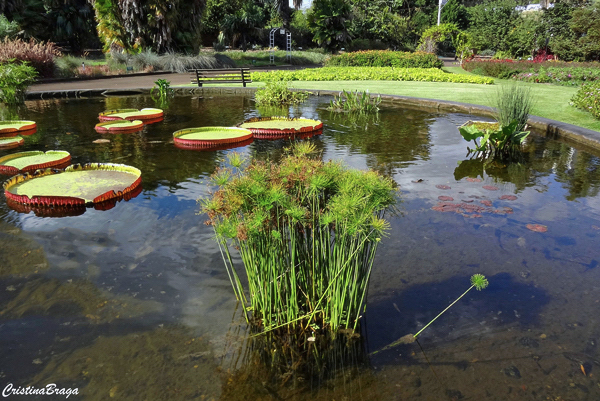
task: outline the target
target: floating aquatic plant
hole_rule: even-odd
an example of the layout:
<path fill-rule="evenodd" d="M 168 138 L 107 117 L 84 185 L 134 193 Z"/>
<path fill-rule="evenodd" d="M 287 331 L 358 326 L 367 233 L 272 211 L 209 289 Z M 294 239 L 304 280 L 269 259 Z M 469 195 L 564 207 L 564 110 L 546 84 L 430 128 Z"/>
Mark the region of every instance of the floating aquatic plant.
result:
<path fill-rule="evenodd" d="M 378 243 L 388 230 L 389 224 L 384 218 L 384 212 L 396 202 L 394 181 L 371 171 L 360 171 L 348 168 L 339 162 L 324 162 L 314 157 L 315 146 L 306 141 L 287 151 L 287 155 L 278 163 L 253 161 L 245 168 L 221 168 L 213 175 L 213 182 L 219 188 L 211 197 L 202 200 L 202 211 L 208 214 L 209 224 L 213 226 L 236 297 L 244 306 L 247 320 L 267 331 L 282 327 L 293 327 L 337 330 L 343 328 L 356 329 L 364 307 L 368 282 Z M 230 251 L 233 247 L 238 249 L 248 278 L 248 287 L 244 288 Z M 243 165 L 236 160 L 231 165 Z"/>
<path fill-rule="evenodd" d="M 382 100 L 379 95 L 375 98 L 371 97 L 368 92 L 362 92 L 362 93 L 343 90 L 339 95 L 334 97 L 334 99 L 330 101 L 330 105 L 327 109 L 331 111 L 348 113 L 351 112 L 360 112 L 367 113 L 376 112 L 380 109 L 378 107 Z"/>

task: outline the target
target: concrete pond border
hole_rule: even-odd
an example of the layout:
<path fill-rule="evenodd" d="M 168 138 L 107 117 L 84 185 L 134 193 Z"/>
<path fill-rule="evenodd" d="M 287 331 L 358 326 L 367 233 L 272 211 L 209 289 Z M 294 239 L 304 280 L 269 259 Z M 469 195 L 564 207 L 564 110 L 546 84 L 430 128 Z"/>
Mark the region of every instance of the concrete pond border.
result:
<path fill-rule="evenodd" d="M 600 154 L 600 132 L 595 131 L 574 125 L 536 116 L 530 116 L 528 123 L 535 131 L 535 133 L 553 139 L 562 140 L 596 154 Z M 485 117 L 492 117 L 494 112 L 493 108 L 486 106 L 457 102 L 415 97 L 372 93 L 372 97 L 381 96 L 382 102 L 405 107 L 433 111 L 439 111 L 453 113 L 462 113 Z M 122 96 L 144 94 L 148 94 L 151 88 L 139 88 L 137 89 L 104 89 L 49 91 L 35 91 L 27 93 L 27 99 L 68 98 L 83 98 L 109 96 Z M 173 87 L 176 95 L 236 95 L 253 93 L 259 88 L 223 87 Z M 307 91 L 317 96 L 330 96 L 339 95 L 340 91 L 324 90 L 294 89 Z"/>

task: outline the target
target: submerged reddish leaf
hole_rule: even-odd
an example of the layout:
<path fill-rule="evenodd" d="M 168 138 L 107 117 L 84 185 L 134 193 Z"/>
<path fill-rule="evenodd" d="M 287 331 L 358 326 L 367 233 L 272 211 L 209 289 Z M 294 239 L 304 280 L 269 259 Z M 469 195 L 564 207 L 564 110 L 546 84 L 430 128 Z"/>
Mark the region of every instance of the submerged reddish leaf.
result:
<path fill-rule="evenodd" d="M 547 232 L 547 226 L 538 224 L 527 224 L 526 227 L 528 229 L 535 232 L 539 232 L 542 233 Z"/>
<path fill-rule="evenodd" d="M 492 205 L 492 201 L 488 200 L 484 200 L 480 201 L 480 203 L 486 206 L 491 207 Z"/>
<path fill-rule="evenodd" d="M 517 199 L 517 196 L 513 195 L 503 195 L 498 199 L 505 200 L 510 200 L 512 201 Z"/>
<path fill-rule="evenodd" d="M 469 182 L 482 182 L 482 179 L 477 178 L 473 178 L 469 177 L 465 179 Z"/>
<path fill-rule="evenodd" d="M 438 200 L 443 201 L 453 201 L 454 199 L 452 197 L 448 196 L 438 196 Z"/>
<path fill-rule="evenodd" d="M 435 186 L 437 187 L 436 188 L 440 189 L 445 190 L 451 189 L 451 187 L 447 185 L 439 184 Z"/>
<path fill-rule="evenodd" d="M 483 188 L 484 189 L 491 191 L 495 191 L 499 189 L 498 187 L 489 185 L 484 185 Z"/>

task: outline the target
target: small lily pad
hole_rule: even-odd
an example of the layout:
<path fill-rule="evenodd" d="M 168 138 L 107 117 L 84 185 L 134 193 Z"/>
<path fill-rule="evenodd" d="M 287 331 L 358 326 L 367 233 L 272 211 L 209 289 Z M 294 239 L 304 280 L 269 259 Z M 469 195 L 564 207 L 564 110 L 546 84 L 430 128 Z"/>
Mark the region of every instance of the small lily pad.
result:
<path fill-rule="evenodd" d="M 0 138 L 0 148 L 4 149 L 18 147 L 18 146 L 23 144 L 24 143 L 24 139 L 20 136 L 16 136 L 14 137 Z"/>
<path fill-rule="evenodd" d="M 109 120 L 111 121 L 106 121 L 96 124 L 95 130 L 100 133 L 114 133 L 133 132 L 141 130 L 143 128 L 144 124 L 142 120 Z"/>
<path fill-rule="evenodd" d="M 255 117 L 245 121 L 238 127 L 249 129 L 253 134 L 255 138 L 263 139 L 267 139 L 275 137 L 279 137 L 311 132 L 316 133 L 323 128 L 323 123 L 317 120 L 302 118 L 274 117 Z"/>
<path fill-rule="evenodd" d="M 18 134 L 22 134 L 26 135 L 30 134 L 35 133 L 36 128 L 36 124 L 34 121 L 24 120 L 10 120 L 6 121 L 0 121 L 0 137 L 8 137 L 15 136 Z"/>
<path fill-rule="evenodd" d="M 199 127 L 197 128 L 190 128 L 177 131 L 173 133 L 174 142 L 177 146 L 187 148 L 209 148 L 251 140 L 253 135 L 251 131 L 247 129 L 234 127 Z"/>
<path fill-rule="evenodd" d="M 145 108 L 140 110 L 136 109 L 122 109 L 108 110 L 103 112 L 99 114 L 100 121 L 123 120 L 141 120 L 145 121 L 150 120 L 162 119 L 164 115 L 163 109 L 153 108 Z"/>
<path fill-rule="evenodd" d="M 70 162 L 71 158 L 70 154 L 65 151 L 60 151 L 52 150 L 47 152 L 39 151 L 33 151 L 14 153 L 0 158 L 0 173 L 10 175 L 51 167 L 65 166 Z"/>

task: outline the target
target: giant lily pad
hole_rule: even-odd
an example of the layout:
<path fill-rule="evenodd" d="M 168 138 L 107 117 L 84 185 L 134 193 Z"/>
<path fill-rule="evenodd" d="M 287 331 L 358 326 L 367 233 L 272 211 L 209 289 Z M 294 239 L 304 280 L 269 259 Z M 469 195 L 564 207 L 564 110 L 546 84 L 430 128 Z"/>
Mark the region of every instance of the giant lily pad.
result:
<path fill-rule="evenodd" d="M 251 131 L 243 128 L 229 127 L 201 127 L 197 128 L 190 128 L 177 131 L 173 133 L 174 142 L 178 147 L 191 148 L 210 148 L 247 141 L 251 139 L 253 135 Z"/>
<path fill-rule="evenodd" d="M 107 121 L 96 124 L 95 130 L 100 133 L 116 133 L 133 132 L 141 130 L 145 124 L 140 120 L 110 120 L 112 121 Z"/>
<path fill-rule="evenodd" d="M 7 200 L 23 205 L 45 208 L 69 208 L 94 207 L 98 209 L 110 208 L 111 200 L 113 207 L 115 202 L 122 199 L 128 200 L 140 193 L 141 187 L 141 172 L 137 168 L 121 164 L 99 163 L 91 163 L 82 165 L 78 164 L 69 166 L 63 170 L 48 169 L 38 170 L 32 174 L 20 174 L 12 177 L 3 184 Z M 110 207 L 103 207 L 108 201 Z"/>
<path fill-rule="evenodd" d="M 0 173 L 12 175 L 22 172 L 27 172 L 50 167 L 65 167 L 70 162 L 71 158 L 70 154 L 65 151 L 49 151 L 45 152 L 41 151 L 29 151 L 11 154 L 0 158 Z"/>
<path fill-rule="evenodd" d="M 273 117 L 256 117 L 247 120 L 238 126 L 238 127 L 249 129 L 253 134 L 255 138 L 262 138 L 279 137 L 305 133 L 317 132 L 322 129 L 323 125 L 322 121 L 303 118 Z"/>
<path fill-rule="evenodd" d="M 0 148 L 3 149 L 18 147 L 18 146 L 23 144 L 24 143 L 24 139 L 23 138 L 19 136 L 14 136 L 16 137 L 0 138 Z"/>
<path fill-rule="evenodd" d="M 159 121 L 163 118 L 164 114 L 162 109 L 154 108 L 145 108 L 140 110 L 136 109 L 122 109 L 108 110 L 103 112 L 99 114 L 100 121 L 123 120 L 142 120 L 147 123 L 151 121 L 154 122 Z"/>
<path fill-rule="evenodd" d="M 8 137 L 15 136 L 19 134 L 27 135 L 35 133 L 36 129 L 36 124 L 34 121 L 22 120 L 12 120 L 8 121 L 0 121 L 0 137 Z"/>

